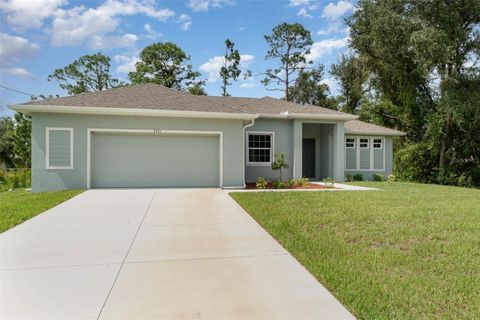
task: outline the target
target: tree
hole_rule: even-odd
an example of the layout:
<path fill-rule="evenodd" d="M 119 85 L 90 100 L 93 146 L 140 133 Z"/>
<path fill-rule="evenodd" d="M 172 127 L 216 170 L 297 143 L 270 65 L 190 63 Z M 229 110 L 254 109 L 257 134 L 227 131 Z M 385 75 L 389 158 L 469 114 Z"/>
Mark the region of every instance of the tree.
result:
<path fill-rule="evenodd" d="M 440 74 L 440 102 L 437 111 L 443 118 L 443 125 L 440 138 L 439 165 L 440 170 L 444 169 L 448 161 L 447 154 L 452 147 L 452 127 L 461 125 L 456 118 L 456 114 L 463 108 L 462 100 L 467 100 L 467 96 L 452 103 L 451 99 L 452 93 L 462 89 L 459 84 L 470 86 L 478 80 L 465 72 L 465 64 L 469 59 L 471 55 L 478 55 L 480 51 L 480 2 L 476 0 L 420 0 L 414 8 L 414 14 L 422 19 L 423 23 L 422 27 L 411 35 L 412 46 L 421 67 L 429 71 L 434 68 Z"/>
<path fill-rule="evenodd" d="M 351 35 L 350 45 L 368 72 L 373 95 L 398 107 L 405 121 L 397 121 L 398 129 L 408 132 L 408 138 L 417 141 L 423 140 L 426 130 L 424 125 L 429 115 L 434 110 L 434 102 L 431 98 L 433 93 L 429 85 L 429 72 L 418 64 L 415 53 L 412 49 L 411 37 L 412 33 L 422 28 L 421 20 L 412 14 L 412 6 L 416 5 L 409 0 L 387 0 L 383 1 L 363 0 L 357 4 L 357 10 L 347 20 Z M 384 113 L 379 124 L 388 125 L 401 115 L 391 114 Z"/>
<path fill-rule="evenodd" d="M 14 123 L 13 119 L 7 116 L 2 116 L 0 119 L 0 167 L 14 167 L 13 156 L 13 143 L 14 127 Z"/>
<path fill-rule="evenodd" d="M 196 95 L 204 95 L 206 96 L 207 94 L 202 85 L 198 83 L 196 83 L 192 85 L 186 90 L 191 94 Z"/>
<path fill-rule="evenodd" d="M 480 52 L 480 4 L 478 0 L 362 0 L 357 3 L 357 9 L 347 22 L 350 28 L 351 48 L 367 72 L 370 89 L 363 95 L 371 100 L 361 103 L 359 113 L 363 117 L 381 124 L 394 125 L 399 129 L 407 132 L 407 136 L 396 143 L 396 148 L 400 148 L 395 161 L 395 167 L 401 169 L 400 173 L 419 181 L 461 185 L 480 185 L 480 154 L 478 137 L 480 113 L 479 97 L 480 85 L 480 69 L 471 60 L 478 59 Z"/>
<path fill-rule="evenodd" d="M 288 169 L 289 167 L 285 159 L 286 155 L 282 153 L 280 154 L 276 154 L 275 157 L 275 161 L 272 162 L 271 167 L 273 171 L 279 170 L 279 181 L 282 182 L 283 182 L 283 178 L 282 171 L 284 169 Z"/>
<path fill-rule="evenodd" d="M 283 91 L 285 96 L 285 100 L 290 101 L 289 87 L 297 81 L 295 77 L 300 69 L 304 69 L 307 63 L 306 59 L 306 55 L 310 53 L 309 46 L 313 44 L 310 31 L 304 28 L 304 26 L 298 23 L 291 24 L 283 23 L 273 28 L 271 35 L 265 35 L 264 37 L 267 43 L 270 47 L 265 58 L 268 59 L 280 59 L 279 67 L 272 69 L 267 69 L 265 78 L 261 81 L 267 87 L 272 84 L 278 86 L 272 89 L 266 88 L 269 90 L 274 90 Z"/>
<path fill-rule="evenodd" d="M 20 168 L 31 168 L 31 117 L 25 114 L 17 112 L 14 117 L 15 121 L 15 130 L 13 136 L 13 145 L 14 159 L 15 167 Z"/>
<path fill-rule="evenodd" d="M 310 70 L 300 70 L 294 86 L 289 87 L 289 93 L 290 101 L 302 104 L 309 104 L 335 109 L 337 105 L 334 99 L 329 98 L 329 87 L 327 84 L 320 82 L 323 80 L 324 66 L 320 64 Z"/>
<path fill-rule="evenodd" d="M 230 85 L 229 79 L 237 80 L 241 73 L 241 71 L 239 68 L 240 60 L 241 58 L 238 50 L 234 49 L 234 44 L 235 43 L 228 39 L 224 41 L 226 46 L 224 57 L 224 63 L 220 71 L 220 75 L 223 81 L 222 86 L 222 96 L 230 96 L 227 92 L 227 86 Z"/>
<path fill-rule="evenodd" d="M 173 43 L 169 42 L 164 43 L 156 43 L 144 48 L 140 54 L 140 61 L 136 63 L 136 70 L 129 73 L 129 78 L 133 84 L 146 83 L 154 83 L 179 90 L 183 90 L 196 84 L 203 85 L 204 81 L 195 80 L 200 76 L 199 72 L 194 71 L 190 62 L 190 58 L 183 50 Z"/>
<path fill-rule="evenodd" d="M 64 89 L 71 95 L 89 92 L 101 91 L 123 85 L 118 79 L 112 77 L 110 73 L 110 63 L 111 59 L 101 53 L 97 53 L 92 55 L 86 55 L 82 56 L 70 64 L 63 68 L 56 69 L 53 73 L 48 76 L 48 81 L 55 81 L 59 83 L 60 88 Z"/>
<path fill-rule="evenodd" d="M 13 119 L 6 116 L 0 117 L 0 165 L 9 168 L 15 167 L 20 168 L 31 168 L 31 117 L 21 113 L 16 113 Z"/>
<path fill-rule="evenodd" d="M 342 54 L 337 63 L 332 65 L 330 72 L 333 77 L 339 82 L 341 95 L 339 96 L 340 107 L 343 112 L 355 114 L 357 113 L 364 95 L 368 91 L 365 87 L 368 79 L 369 74 L 358 57 L 353 54 Z"/>

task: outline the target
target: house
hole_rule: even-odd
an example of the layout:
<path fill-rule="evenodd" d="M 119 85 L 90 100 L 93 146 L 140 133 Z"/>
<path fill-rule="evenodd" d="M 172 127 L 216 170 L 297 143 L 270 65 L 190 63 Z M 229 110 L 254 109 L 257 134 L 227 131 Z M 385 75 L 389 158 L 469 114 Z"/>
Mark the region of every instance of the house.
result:
<path fill-rule="evenodd" d="M 276 177 L 270 166 L 275 154 L 285 152 L 290 168 L 285 173 L 286 178 L 307 176 L 312 179 L 321 179 L 328 176 L 342 182 L 347 174 L 361 173 L 367 179 L 376 172 L 386 175 L 392 172 L 392 137 L 402 135 L 402 132 L 355 120 L 356 116 L 316 106 L 298 104 L 268 97 L 252 98 L 197 96 L 153 84 L 141 84 L 98 92 L 42 100 L 11 106 L 14 110 L 32 115 L 32 191 L 88 188 L 135 187 L 243 187 L 246 182 L 255 182 L 258 176 Z"/>

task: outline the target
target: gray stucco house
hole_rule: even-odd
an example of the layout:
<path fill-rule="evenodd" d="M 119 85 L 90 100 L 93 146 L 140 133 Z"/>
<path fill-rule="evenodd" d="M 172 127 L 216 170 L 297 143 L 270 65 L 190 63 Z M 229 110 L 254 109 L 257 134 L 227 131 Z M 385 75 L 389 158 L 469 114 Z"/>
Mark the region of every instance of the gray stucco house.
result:
<path fill-rule="evenodd" d="M 386 175 L 392 172 L 392 137 L 402 135 L 402 132 L 355 120 L 357 116 L 315 106 L 301 105 L 269 97 L 255 98 L 196 96 L 153 84 L 143 84 L 103 91 L 37 101 L 11 106 L 14 110 L 32 115 L 32 191 L 87 188 L 134 187 L 243 187 L 246 182 L 255 182 L 258 176 L 275 177 L 270 165 L 276 153 L 286 153 L 290 168 L 286 173 L 286 178 L 307 176 L 312 179 L 321 179 L 328 176 L 340 181 L 344 180 L 346 174 L 362 173 L 367 179 L 376 172 Z"/>

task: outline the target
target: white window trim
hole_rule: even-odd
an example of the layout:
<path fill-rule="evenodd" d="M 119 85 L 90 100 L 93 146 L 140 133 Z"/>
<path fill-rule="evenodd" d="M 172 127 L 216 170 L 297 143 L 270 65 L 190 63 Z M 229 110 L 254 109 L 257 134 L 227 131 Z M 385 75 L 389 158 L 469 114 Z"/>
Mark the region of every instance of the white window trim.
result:
<path fill-rule="evenodd" d="M 359 137 L 358 140 L 359 149 L 369 149 L 370 147 L 370 138 L 363 137 Z M 362 147 L 362 145 L 360 144 L 365 143 L 360 141 L 362 140 L 367 140 L 367 145 L 366 147 Z"/>
<path fill-rule="evenodd" d="M 245 149 L 246 165 L 249 166 L 270 166 L 273 161 L 274 154 L 275 140 L 275 136 L 274 132 L 260 131 L 247 131 L 245 135 Z M 270 162 L 250 162 L 249 159 L 249 144 L 248 146 L 249 140 L 249 135 L 270 135 L 271 137 L 270 159 Z"/>
<path fill-rule="evenodd" d="M 46 169 L 48 170 L 52 169 L 67 170 L 74 169 L 74 129 L 72 128 L 58 127 L 47 127 L 46 130 L 46 153 L 45 151 L 46 157 Z M 50 141 L 49 137 L 50 135 L 50 131 L 69 131 L 70 137 L 70 162 L 69 166 L 50 166 L 50 160 L 49 162 L 50 152 Z"/>
<path fill-rule="evenodd" d="M 375 149 L 383 149 L 384 147 L 384 139 L 382 138 L 372 138 L 372 148 Z M 380 147 L 375 147 L 375 140 L 380 140 Z"/>
<path fill-rule="evenodd" d="M 345 140 L 345 148 L 350 149 L 355 149 L 356 147 L 356 139 L 353 137 L 346 137 Z M 346 140 L 353 140 L 353 146 L 350 147 L 346 144 L 350 143 Z"/>
<path fill-rule="evenodd" d="M 356 149 L 356 169 L 347 169 L 347 164 L 346 153 L 345 156 L 345 163 L 344 165 L 345 171 L 356 172 L 380 172 L 386 170 L 386 166 L 385 137 L 371 136 L 346 136 L 345 139 L 349 138 L 350 139 L 355 139 L 357 148 Z M 360 169 L 360 149 L 370 149 L 370 169 Z M 374 150 L 383 150 L 383 167 L 380 169 L 374 169 L 374 162 L 373 158 Z M 381 139 L 382 143 L 382 148 L 373 148 L 373 139 Z M 360 148 L 360 139 L 368 139 L 368 143 L 369 148 Z"/>

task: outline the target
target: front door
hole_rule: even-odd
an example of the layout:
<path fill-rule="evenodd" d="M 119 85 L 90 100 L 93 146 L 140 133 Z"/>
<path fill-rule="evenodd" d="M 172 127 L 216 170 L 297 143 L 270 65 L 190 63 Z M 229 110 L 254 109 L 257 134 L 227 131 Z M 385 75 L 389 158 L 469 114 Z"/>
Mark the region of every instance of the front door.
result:
<path fill-rule="evenodd" d="M 316 174 L 315 169 L 315 139 L 311 138 L 304 138 L 303 141 L 302 164 L 302 176 L 304 177 L 311 178 L 315 178 Z"/>

